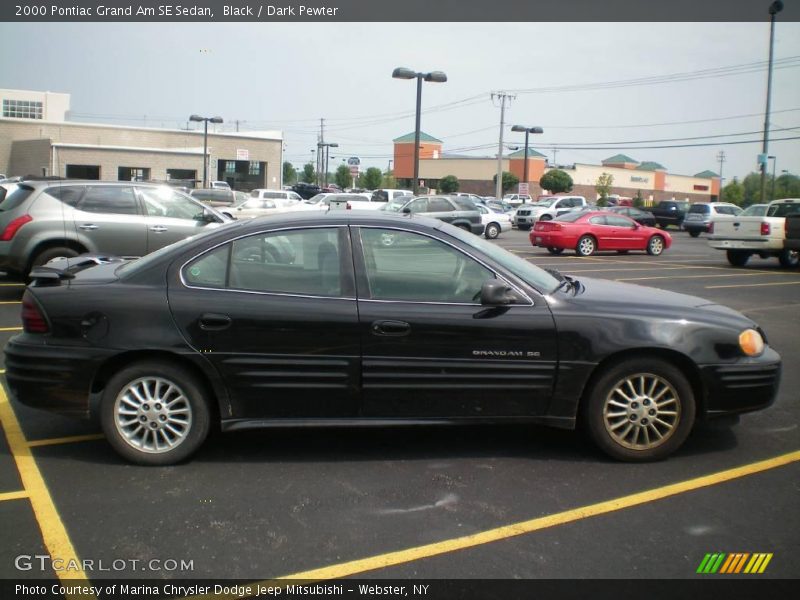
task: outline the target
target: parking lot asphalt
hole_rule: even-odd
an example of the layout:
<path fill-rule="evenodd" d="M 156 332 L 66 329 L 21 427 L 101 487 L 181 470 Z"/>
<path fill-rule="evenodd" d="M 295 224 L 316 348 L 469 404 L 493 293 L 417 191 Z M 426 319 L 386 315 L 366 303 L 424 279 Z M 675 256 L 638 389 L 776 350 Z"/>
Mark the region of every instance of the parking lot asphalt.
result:
<path fill-rule="evenodd" d="M 140 563 L 117 571 L 70 573 L 93 580 L 114 577 L 269 579 L 284 576 L 307 578 L 692 578 L 706 552 L 773 552 L 768 569 L 758 577 L 791 578 L 800 574 L 800 513 L 797 509 L 800 492 L 800 371 L 800 270 L 780 269 L 776 260 L 752 259 L 746 268 L 730 268 L 722 253 L 708 248 L 704 235 L 697 239 L 673 230 L 674 246 L 659 257 L 610 253 L 580 259 L 569 252 L 556 257 L 529 245 L 527 233 L 514 230 L 503 234 L 496 242 L 529 261 L 575 276 L 623 281 L 692 294 L 735 308 L 757 320 L 784 359 L 784 372 L 778 400 L 769 410 L 744 416 L 735 428 L 699 425 L 684 447 L 666 462 L 624 465 L 607 459 L 576 432 L 517 426 L 449 428 L 278 430 L 219 435 L 209 440 L 192 461 L 175 467 L 149 468 L 125 464 L 103 440 L 96 423 L 71 420 L 13 405 L 0 393 L 0 523 L 5 541 L 0 552 L 0 578 L 53 577 L 52 571 L 20 571 L 14 566 L 17 555 L 44 553 L 87 560 L 191 561 L 191 568 L 141 570 Z M 20 330 L 21 285 L 0 280 L 0 343 Z"/>

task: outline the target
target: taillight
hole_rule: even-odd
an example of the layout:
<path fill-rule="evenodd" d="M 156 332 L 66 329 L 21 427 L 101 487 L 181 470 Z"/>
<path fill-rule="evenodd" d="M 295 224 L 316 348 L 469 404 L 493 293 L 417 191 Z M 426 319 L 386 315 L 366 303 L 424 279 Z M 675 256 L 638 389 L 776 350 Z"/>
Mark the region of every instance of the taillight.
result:
<path fill-rule="evenodd" d="M 706 231 L 710 234 L 713 234 L 714 230 L 714 223 L 713 221 L 709 223 L 708 227 L 708 231 Z"/>
<path fill-rule="evenodd" d="M 765 236 L 770 235 L 771 231 L 770 223 L 766 222 L 761 222 L 760 235 Z"/>
<path fill-rule="evenodd" d="M 346 204 L 346 208 L 347 210 L 351 210 L 352 208 L 351 204 L 349 203 L 351 202 L 347 202 Z"/>
<path fill-rule="evenodd" d="M 32 221 L 33 219 L 30 215 L 26 214 L 9 222 L 8 224 L 0 235 L 0 241 L 10 241 L 21 227 L 27 223 Z"/>
<path fill-rule="evenodd" d="M 23 294 L 22 301 L 22 321 L 24 331 L 28 333 L 46 333 L 50 330 L 43 313 L 38 304 L 30 293 L 27 291 Z"/>

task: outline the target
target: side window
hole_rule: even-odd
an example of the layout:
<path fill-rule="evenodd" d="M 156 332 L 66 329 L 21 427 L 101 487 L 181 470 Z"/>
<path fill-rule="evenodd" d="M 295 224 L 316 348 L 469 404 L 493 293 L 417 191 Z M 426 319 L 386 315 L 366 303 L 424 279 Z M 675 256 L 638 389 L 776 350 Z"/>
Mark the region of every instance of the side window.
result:
<path fill-rule="evenodd" d="M 46 189 L 45 192 L 49 195 L 59 200 L 69 206 L 75 208 L 80 200 L 85 188 L 82 186 L 55 186 Z M 9 206 L 4 206 L 3 209 L 6 210 L 13 208 Z"/>
<path fill-rule="evenodd" d="M 478 303 L 482 284 L 489 279 L 494 278 L 494 273 L 460 251 L 437 240 L 415 233 L 372 228 L 361 228 L 361 236 L 370 298 L 376 300 L 388 300 L 422 302 Z"/>
<path fill-rule="evenodd" d="M 339 256 L 338 230 L 334 228 L 316 228 L 255 235 L 233 241 L 228 284 L 228 288 L 266 292 L 321 296 L 341 296 L 341 270 Z"/>
<path fill-rule="evenodd" d="M 202 255 L 185 266 L 183 273 L 184 281 L 188 284 L 194 286 L 201 287 L 224 288 L 226 283 L 227 270 L 231 244 L 229 243 Z"/>
<path fill-rule="evenodd" d="M 607 225 L 607 220 L 606 222 L 607 217 L 605 216 L 597 215 L 599 216 L 594 216 L 589 219 L 589 222 L 594 225 Z"/>
<path fill-rule="evenodd" d="M 137 215 L 139 212 L 134 192 L 132 187 L 120 186 L 88 186 L 85 193 L 76 208 L 84 212 L 114 214 L 122 214 Z"/>
<path fill-rule="evenodd" d="M 429 212 L 428 205 L 428 199 L 420 198 L 410 203 L 409 207 L 412 213 L 423 212 Z"/>
<path fill-rule="evenodd" d="M 619 216 L 611 215 L 607 215 L 606 220 L 608 225 L 619 227 L 629 228 L 633 227 L 633 223 L 629 220 L 623 217 Z"/>
<path fill-rule="evenodd" d="M 294 192 L 289 192 L 288 197 L 290 200 L 301 201 L 302 201 L 302 197 L 296 193 Z"/>
<path fill-rule="evenodd" d="M 449 202 L 445 199 L 441 198 L 433 198 L 428 201 L 428 212 L 448 212 L 453 210 L 453 208 Z"/>
<path fill-rule="evenodd" d="M 174 218 L 190 220 L 196 220 L 202 216 L 205 207 L 196 204 L 187 197 L 167 188 L 138 188 L 144 201 L 146 214 L 149 216 Z"/>

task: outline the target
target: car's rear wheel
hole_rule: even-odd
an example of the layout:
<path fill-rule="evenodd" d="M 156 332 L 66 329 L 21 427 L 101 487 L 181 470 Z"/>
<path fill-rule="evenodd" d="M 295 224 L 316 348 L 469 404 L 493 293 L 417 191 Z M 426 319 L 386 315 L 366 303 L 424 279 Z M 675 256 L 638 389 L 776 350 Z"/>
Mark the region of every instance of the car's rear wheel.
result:
<path fill-rule="evenodd" d="M 563 253 L 564 249 L 564 248 L 553 247 L 551 246 L 546 248 L 548 249 L 547 250 L 550 254 L 555 255 L 559 255 Z"/>
<path fill-rule="evenodd" d="M 783 268 L 792 268 L 798 266 L 800 263 L 800 253 L 796 250 L 791 250 L 787 249 L 782 252 L 779 256 L 779 260 L 780 264 Z"/>
<path fill-rule="evenodd" d="M 664 459 L 682 445 L 692 428 L 695 418 L 695 402 L 692 387 L 681 371 L 671 364 L 659 359 L 642 358 L 624 361 L 609 369 L 594 383 L 586 399 L 588 403 L 584 415 L 590 436 L 603 451 L 617 459 L 627 461 L 647 461 Z"/>
<path fill-rule="evenodd" d="M 501 230 L 499 225 L 495 223 L 491 223 L 486 226 L 484 234 L 487 239 L 496 239 L 500 234 Z"/>
<path fill-rule="evenodd" d="M 31 269 L 43 265 L 52 260 L 62 258 L 72 258 L 78 256 L 79 252 L 72 248 L 57 246 L 53 247 L 47 248 L 36 254 L 31 263 Z"/>
<path fill-rule="evenodd" d="M 101 407 L 101 423 L 107 439 L 114 449 L 129 461 L 146 465 L 167 465 L 179 462 L 187 458 L 196 451 L 208 435 L 210 424 L 209 401 L 202 385 L 194 375 L 184 368 L 175 365 L 146 361 L 131 365 L 121 370 L 110 379 L 103 393 Z"/>
<path fill-rule="evenodd" d="M 591 256 L 596 250 L 596 242 L 595 238 L 589 235 L 583 235 L 578 241 L 576 247 L 576 254 L 580 256 Z"/>
<path fill-rule="evenodd" d="M 654 256 L 658 256 L 663 253 L 665 245 L 664 238 L 659 235 L 654 235 L 649 239 L 647 247 L 647 253 Z"/>
<path fill-rule="evenodd" d="M 738 250 L 728 250 L 726 254 L 728 262 L 733 266 L 740 267 L 745 266 L 751 256 L 750 252 Z"/>
<path fill-rule="evenodd" d="M 689 235 L 693 238 L 695 238 L 699 237 L 701 231 L 692 229 L 693 230 L 688 230 Z"/>

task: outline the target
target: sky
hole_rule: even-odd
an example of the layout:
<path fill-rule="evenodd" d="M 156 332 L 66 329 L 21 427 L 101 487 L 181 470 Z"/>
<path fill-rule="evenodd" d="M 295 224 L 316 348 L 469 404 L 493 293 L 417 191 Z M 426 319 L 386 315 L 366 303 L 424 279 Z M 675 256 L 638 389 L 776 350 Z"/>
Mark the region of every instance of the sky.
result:
<path fill-rule="evenodd" d="M 442 140 L 444 153 L 491 157 L 497 154 L 501 110 L 490 93 L 503 91 L 515 96 L 507 105 L 504 144 L 522 147 L 524 134 L 510 132 L 511 125 L 542 126 L 544 134 L 532 136 L 530 145 L 558 164 L 595 163 L 620 152 L 640 161 L 658 161 L 672 173 L 689 175 L 706 170 L 719 171 L 718 154 L 725 150 L 724 180 L 754 171 L 761 144 L 766 99 L 769 22 L 755 23 L 393 23 L 0 23 L 0 87 L 71 93 L 72 120 L 172 128 L 186 127 L 189 114 L 224 117 L 223 130 L 267 130 L 283 131 L 285 158 L 299 168 L 312 159 L 322 117 L 326 141 L 340 144 L 331 151 L 331 171 L 344 157 L 359 156 L 363 167 L 387 168 L 392 155 L 392 139 L 414 131 L 415 82 L 391 78 L 394 67 L 446 72 L 448 82 L 422 84 L 422 131 Z M 800 138 L 800 23 L 778 21 L 776 27 L 770 146 L 777 172 L 800 174 L 800 139 L 781 141 L 777 138 Z M 679 149 L 646 147 L 703 144 Z M 576 145 L 552 153 L 551 145 Z"/>

